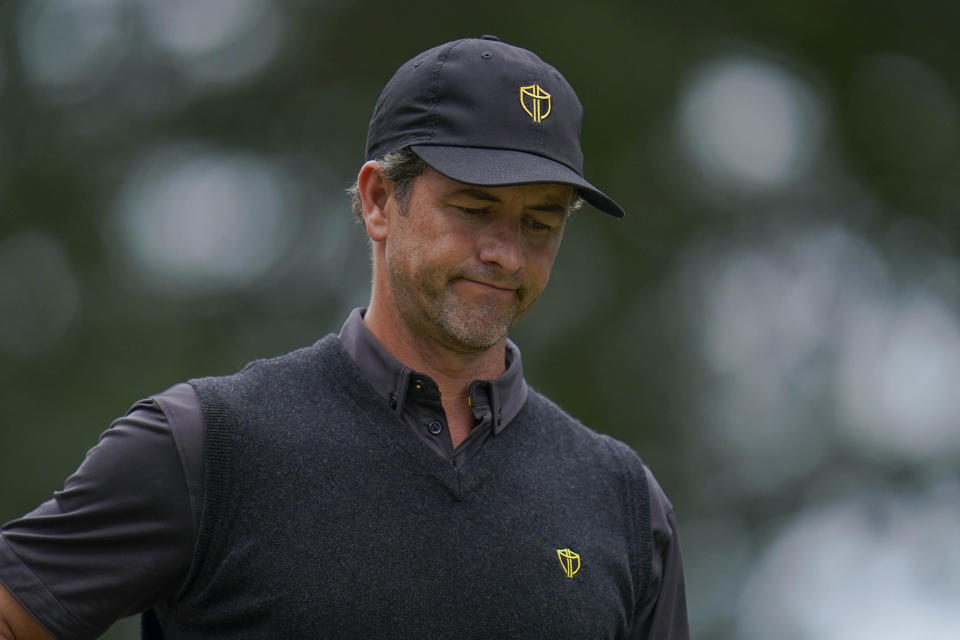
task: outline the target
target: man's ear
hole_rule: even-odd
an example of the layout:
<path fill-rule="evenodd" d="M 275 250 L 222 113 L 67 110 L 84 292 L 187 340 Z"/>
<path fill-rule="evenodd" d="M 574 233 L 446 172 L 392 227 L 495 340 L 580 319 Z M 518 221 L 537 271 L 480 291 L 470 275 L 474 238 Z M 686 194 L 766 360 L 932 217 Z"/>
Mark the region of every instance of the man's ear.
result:
<path fill-rule="evenodd" d="M 362 166 L 358 176 L 359 195 L 361 200 L 363 220 L 368 234 L 373 242 L 381 242 L 386 238 L 388 229 L 388 203 L 392 200 L 393 190 L 393 183 L 385 177 L 382 170 L 376 161 L 368 161 Z"/>

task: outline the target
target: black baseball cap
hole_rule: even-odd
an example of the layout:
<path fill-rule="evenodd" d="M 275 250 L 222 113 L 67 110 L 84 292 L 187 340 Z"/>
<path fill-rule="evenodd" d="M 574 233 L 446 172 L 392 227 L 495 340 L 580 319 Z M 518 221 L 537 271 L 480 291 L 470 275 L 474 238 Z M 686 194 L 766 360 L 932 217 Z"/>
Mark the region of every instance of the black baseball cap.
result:
<path fill-rule="evenodd" d="M 613 216 L 623 217 L 623 208 L 584 178 L 581 144 L 582 106 L 572 87 L 557 70 L 526 49 L 507 44 L 492 35 L 449 42 L 427 50 L 402 65 L 385 86 L 375 106 L 367 135 L 366 160 L 373 160 L 408 146 L 435 170 L 456 181 L 483 186 L 505 186 L 530 183 L 555 183 L 573 186 L 588 203 Z"/>

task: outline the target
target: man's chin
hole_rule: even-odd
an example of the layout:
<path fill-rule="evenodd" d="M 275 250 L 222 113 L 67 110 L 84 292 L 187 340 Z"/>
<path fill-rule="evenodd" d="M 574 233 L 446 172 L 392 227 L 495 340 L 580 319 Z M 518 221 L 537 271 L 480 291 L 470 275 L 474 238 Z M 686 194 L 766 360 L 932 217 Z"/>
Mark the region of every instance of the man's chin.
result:
<path fill-rule="evenodd" d="M 450 341 L 464 352 L 477 352 L 487 350 L 503 343 L 514 323 L 504 320 L 492 320 L 488 317 L 478 318 L 445 318 L 442 323 L 444 332 Z"/>

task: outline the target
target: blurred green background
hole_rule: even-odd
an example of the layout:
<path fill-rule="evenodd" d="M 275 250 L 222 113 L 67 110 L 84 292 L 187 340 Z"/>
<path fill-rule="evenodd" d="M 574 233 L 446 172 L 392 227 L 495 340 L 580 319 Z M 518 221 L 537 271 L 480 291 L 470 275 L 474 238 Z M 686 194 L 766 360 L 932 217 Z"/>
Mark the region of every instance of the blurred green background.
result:
<path fill-rule="evenodd" d="M 586 208 L 570 224 L 549 290 L 513 336 L 523 351 L 527 379 L 593 428 L 622 438 L 640 452 L 668 492 L 680 517 L 693 637 L 699 640 L 960 638 L 960 483 L 956 477 L 960 452 L 960 94 L 960 3 L 931 0 L 907 3 L 797 1 L 704 3 L 625 2 L 486 3 L 274 0 L 13 0 L 0 6 L 0 521 L 15 517 L 51 496 L 110 422 L 138 399 L 190 377 L 231 372 L 251 359 L 291 350 L 332 331 L 369 296 L 367 246 L 343 193 L 361 165 L 366 124 L 380 89 L 400 62 L 441 41 L 490 33 L 535 51 L 567 76 L 585 104 L 586 176 L 623 204 L 629 215 L 620 222 Z M 123 621 L 107 637 L 136 638 L 136 621 Z"/>

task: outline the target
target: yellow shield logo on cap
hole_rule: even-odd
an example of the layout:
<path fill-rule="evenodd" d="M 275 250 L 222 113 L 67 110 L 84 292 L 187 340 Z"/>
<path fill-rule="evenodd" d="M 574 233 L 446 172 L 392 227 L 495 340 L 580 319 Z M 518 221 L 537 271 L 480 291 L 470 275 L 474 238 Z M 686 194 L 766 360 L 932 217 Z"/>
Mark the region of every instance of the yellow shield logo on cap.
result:
<path fill-rule="evenodd" d="M 534 122 L 539 123 L 549 116 L 552 107 L 551 102 L 551 95 L 537 84 L 533 84 L 526 86 L 520 87 L 520 99 L 521 105 L 526 113 L 531 116 Z"/>

